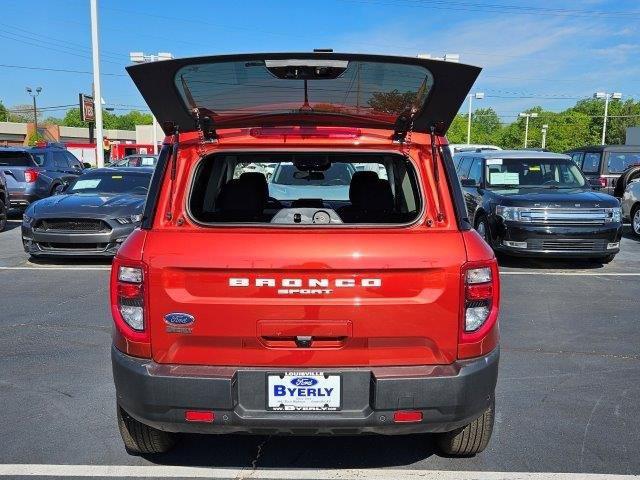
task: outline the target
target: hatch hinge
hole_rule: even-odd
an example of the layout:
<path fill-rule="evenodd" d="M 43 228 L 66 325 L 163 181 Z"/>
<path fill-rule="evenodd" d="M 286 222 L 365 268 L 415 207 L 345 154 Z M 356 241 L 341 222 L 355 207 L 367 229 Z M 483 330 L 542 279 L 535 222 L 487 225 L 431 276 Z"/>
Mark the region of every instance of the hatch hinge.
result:
<path fill-rule="evenodd" d="M 201 140 L 209 142 L 214 141 L 218 138 L 214 125 L 213 121 L 210 116 L 202 113 L 200 108 L 192 108 L 192 114 L 194 118 L 196 128 L 200 134 Z"/>
<path fill-rule="evenodd" d="M 394 131 L 392 138 L 393 141 L 401 144 L 405 142 L 408 133 L 412 131 L 413 127 L 413 123 L 415 115 L 415 111 L 409 109 L 401 113 L 395 122 Z"/>

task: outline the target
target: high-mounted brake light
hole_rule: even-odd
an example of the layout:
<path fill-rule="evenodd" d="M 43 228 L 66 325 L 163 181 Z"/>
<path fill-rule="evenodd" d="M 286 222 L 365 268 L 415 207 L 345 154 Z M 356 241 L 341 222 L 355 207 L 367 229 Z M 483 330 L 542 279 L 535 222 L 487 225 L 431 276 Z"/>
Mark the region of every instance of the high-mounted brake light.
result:
<path fill-rule="evenodd" d="M 36 181 L 39 175 L 39 170 L 33 169 L 34 168 L 29 168 L 24 171 L 25 181 L 27 183 L 32 183 Z"/>
<path fill-rule="evenodd" d="M 149 337 L 149 330 L 147 320 L 146 303 L 145 273 L 146 269 L 143 264 L 127 264 L 116 258 L 113 265 L 111 289 L 111 300 L 112 314 L 116 329 L 116 345 L 128 354 L 139 356 L 148 356 L 150 352 Z"/>
<path fill-rule="evenodd" d="M 476 262 L 465 265 L 462 271 L 462 287 L 464 294 L 460 334 L 459 358 L 468 358 L 481 355 L 486 347 L 486 337 L 492 333 L 497 342 L 497 329 L 494 330 L 497 319 L 499 303 L 499 280 L 496 260 L 484 262 Z"/>
<path fill-rule="evenodd" d="M 300 138 L 317 138 L 340 139 L 355 139 L 361 137 L 361 132 L 359 128 L 339 127 L 306 127 L 265 127 L 251 128 L 250 135 L 256 138 L 272 138 L 277 137 Z"/>

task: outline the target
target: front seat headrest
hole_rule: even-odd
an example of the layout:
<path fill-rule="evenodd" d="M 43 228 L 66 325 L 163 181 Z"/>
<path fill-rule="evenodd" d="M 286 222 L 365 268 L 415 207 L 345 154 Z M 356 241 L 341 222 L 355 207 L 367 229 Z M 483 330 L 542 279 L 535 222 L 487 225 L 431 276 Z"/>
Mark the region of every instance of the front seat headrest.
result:
<path fill-rule="evenodd" d="M 363 191 L 369 188 L 379 180 L 378 174 L 376 172 L 368 171 L 358 171 L 353 174 L 350 184 L 349 193 L 349 198 L 352 204 L 356 204 L 363 195 Z"/>

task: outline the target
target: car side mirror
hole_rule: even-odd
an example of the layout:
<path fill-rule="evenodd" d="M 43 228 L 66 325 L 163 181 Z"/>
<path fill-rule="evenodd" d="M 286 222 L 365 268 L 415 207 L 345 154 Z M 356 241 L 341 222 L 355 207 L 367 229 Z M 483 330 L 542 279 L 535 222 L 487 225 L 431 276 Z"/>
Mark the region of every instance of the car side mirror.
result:
<path fill-rule="evenodd" d="M 461 179 L 460 182 L 462 187 L 477 187 L 479 186 L 475 179 Z"/>
<path fill-rule="evenodd" d="M 83 168 L 87 169 L 92 168 L 92 164 L 91 164 L 87 162 L 83 162 Z"/>

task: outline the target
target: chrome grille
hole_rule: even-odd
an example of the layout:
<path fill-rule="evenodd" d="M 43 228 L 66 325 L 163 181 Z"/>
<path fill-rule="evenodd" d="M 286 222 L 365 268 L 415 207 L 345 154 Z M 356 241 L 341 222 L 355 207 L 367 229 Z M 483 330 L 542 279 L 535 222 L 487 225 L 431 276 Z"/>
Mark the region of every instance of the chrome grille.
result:
<path fill-rule="evenodd" d="M 599 239 L 528 239 L 527 241 L 529 250 L 557 251 L 596 252 L 605 251 L 607 240 Z"/>
<path fill-rule="evenodd" d="M 581 224 L 600 225 L 606 223 L 611 217 L 609 212 L 603 208 L 532 208 L 527 211 L 521 213 L 522 220 L 527 219 L 530 223 L 534 223 L 552 225 L 572 225 Z"/>
<path fill-rule="evenodd" d="M 34 226 L 34 230 L 45 232 L 87 232 L 96 233 L 109 232 L 111 229 L 107 223 L 101 220 L 97 219 L 80 218 L 74 219 L 60 219 L 51 218 L 39 220 Z"/>

